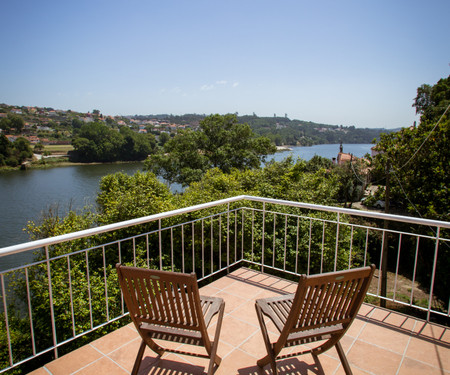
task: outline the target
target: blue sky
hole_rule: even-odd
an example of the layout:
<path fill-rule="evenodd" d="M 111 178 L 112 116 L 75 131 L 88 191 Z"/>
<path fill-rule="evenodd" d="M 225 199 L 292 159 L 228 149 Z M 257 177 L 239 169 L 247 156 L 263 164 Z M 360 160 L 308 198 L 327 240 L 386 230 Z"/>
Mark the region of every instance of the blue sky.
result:
<path fill-rule="evenodd" d="M 433 84 L 450 74 L 450 1 L 381 0 L 373 1 L 229 0 L 223 1 L 79 0 L 75 1 L 16 0 L 2 2 L 0 28 L 2 43 L 0 65 L 0 103 L 16 105 L 42 106 L 86 112 L 96 109 L 107 115 L 210 113 L 223 113 L 255 114 L 259 116 L 286 115 L 290 118 L 344 126 L 392 128 L 411 125 L 417 118 L 412 104 L 418 86 L 425 83 Z"/>

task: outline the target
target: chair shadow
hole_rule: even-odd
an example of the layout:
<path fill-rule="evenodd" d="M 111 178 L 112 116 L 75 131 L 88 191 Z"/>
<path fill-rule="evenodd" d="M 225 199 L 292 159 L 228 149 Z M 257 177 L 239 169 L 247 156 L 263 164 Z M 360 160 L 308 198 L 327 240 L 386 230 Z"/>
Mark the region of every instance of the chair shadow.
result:
<path fill-rule="evenodd" d="M 310 375 L 314 374 L 319 375 L 325 375 L 323 368 L 319 360 L 315 360 L 315 364 L 309 364 L 305 362 L 300 361 L 296 358 L 290 358 L 286 359 L 277 361 L 277 369 L 279 375 Z M 239 375 L 271 375 L 272 371 L 270 365 L 266 365 L 263 369 L 260 368 L 256 365 L 250 367 L 239 369 L 238 372 Z"/>
<path fill-rule="evenodd" d="M 203 375 L 207 372 L 204 366 L 198 366 L 194 365 L 183 362 L 176 361 L 168 359 L 163 359 L 159 357 L 155 358 L 149 357 L 145 357 L 141 364 L 138 375 Z"/>

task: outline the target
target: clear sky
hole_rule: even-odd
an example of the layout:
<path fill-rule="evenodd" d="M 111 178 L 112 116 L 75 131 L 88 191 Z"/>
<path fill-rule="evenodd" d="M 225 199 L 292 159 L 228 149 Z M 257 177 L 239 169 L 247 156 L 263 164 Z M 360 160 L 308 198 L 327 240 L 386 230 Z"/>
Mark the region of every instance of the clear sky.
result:
<path fill-rule="evenodd" d="M 1 45 L 0 72 L 0 102 L 13 105 L 40 106 L 85 112 L 98 109 L 105 115 L 212 113 L 255 114 L 259 116 L 283 116 L 287 114 L 289 118 L 344 126 L 392 128 L 411 125 L 417 118 L 412 104 L 418 87 L 424 83 L 433 84 L 450 74 L 450 0 L 307 1 L 299 0 L 163 0 L 78 0 L 74 1 L 14 0 L 2 2 L 0 24 Z"/>

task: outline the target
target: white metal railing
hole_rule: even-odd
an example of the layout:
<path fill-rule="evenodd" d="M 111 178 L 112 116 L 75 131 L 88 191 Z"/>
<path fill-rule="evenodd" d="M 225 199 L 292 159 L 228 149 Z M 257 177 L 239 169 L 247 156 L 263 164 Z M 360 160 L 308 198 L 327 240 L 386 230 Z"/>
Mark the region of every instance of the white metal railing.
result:
<path fill-rule="evenodd" d="M 313 274 L 354 267 L 376 262 L 379 271 L 392 270 L 393 284 L 385 287 L 385 272 L 379 272 L 369 295 L 426 312 L 428 320 L 432 314 L 449 317 L 449 306 L 436 298 L 436 287 L 441 285 L 446 259 L 440 259 L 448 255 L 450 223 L 409 217 L 249 196 L 239 196 L 131 220 L 8 247 L 0 249 L 0 257 L 32 250 L 36 253 L 35 258 L 24 265 L 0 271 L 1 296 L 0 329 L 0 373 L 51 351 L 56 358 L 59 348 L 86 334 L 119 320 L 127 315 L 117 282 L 114 265 L 120 263 L 184 272 L 196 272 L 201 281 L 240 264 L 258 268 L 263 272 L 273 272 L 292 277 L 301 273 Z M 402 274 L 408 275 L 411 285 L 408 297 L 401 293 L 397 283 Z M 428 291 L 428 300 L 416 302 L 417 281 Z"/>

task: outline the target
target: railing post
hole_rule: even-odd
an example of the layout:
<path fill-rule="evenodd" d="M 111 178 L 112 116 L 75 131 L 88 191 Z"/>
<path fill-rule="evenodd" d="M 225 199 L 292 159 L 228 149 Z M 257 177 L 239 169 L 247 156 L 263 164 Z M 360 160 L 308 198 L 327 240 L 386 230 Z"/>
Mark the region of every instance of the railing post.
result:
<path fill-rule="evenodd" d="M 13 362 L 12 349 L 10 333 L 9 326 L 8 314 L 6 296 L 5 285 L 4 276 L 2 273 L 0 276 L 2 292 L 3 304 L 5 320 L 6 332 L 7 336 L 9 359 L 10 366 L 13 366 Z"/>
<path fill-rule="evenodd" d="M 381 266 L 380 271 L 381 275 L 381 285 L 380 294 L 383 298 L 387 296 L 387 277 L 388 255 L 388 233 L 386 233 L 389 226 L 388 220 L 384 220 L 383 241 L 381 260 Z M 386 307 L 386 299 L 380 299 L 380 307 Z"/>
<path fill-rule="evenodd" d="M 427 316 L 427 321 L 431 320 L 430 319 L 430 315 L 431 307 L 433 296 L 434 282 L 436 270 L 439 244 L 440 234 L 440 227 L 437 227 L 436 241 L 435 252 L 434 256 L 432 273 L 431 278 L 431 282 L 429 298 Z"/>
<path fill-rule="evenodd" d="M 227 273 L 229 273 L 230 255 L 230 203 L 228 203 L 227 206 Z"/>
<path fill-rule="evenodd" d="M 51 318 L 52 327 L 52 331 L 54 350 L 55 358 L 58 358 L 57 337 L 56 331 L 56 327 L 54 313 L 53 297 L 52 292 L 51 271 L 50 264 L 50 260 L 48 246 L 45 246 L 46 263 L 47 267 L 48 286 L 49 290 L 49 299 Z"/>
<path fill-rule="evenodd" d="M 159 219 L 158 222 L 158 230 L 159 248 L 159 265 L 161 271 L 163 269 L 162 258 L 162 234 L 161 230 L 162 228 L 161 219 Z"/>
<path fill-rule="evenodd" d="M 335 255 L 334 267 L 334 271 L 338 270 L 337 269 L 337 263 L 339 246 L 339 242 L 340 224 L 340 214 L 338 211 L 337 217 L 337 221 L 336 236 Z"/>
<path fill-rule="evenodd" d="M 263 202 L 263 213 L 262 232 L 262 245 L 261 264 L 261 272 L 264 272 L 264 255 L 265 249 L 264 250 L 265 229 L 265 220 L 266 204 L 267 203 Z"/>

